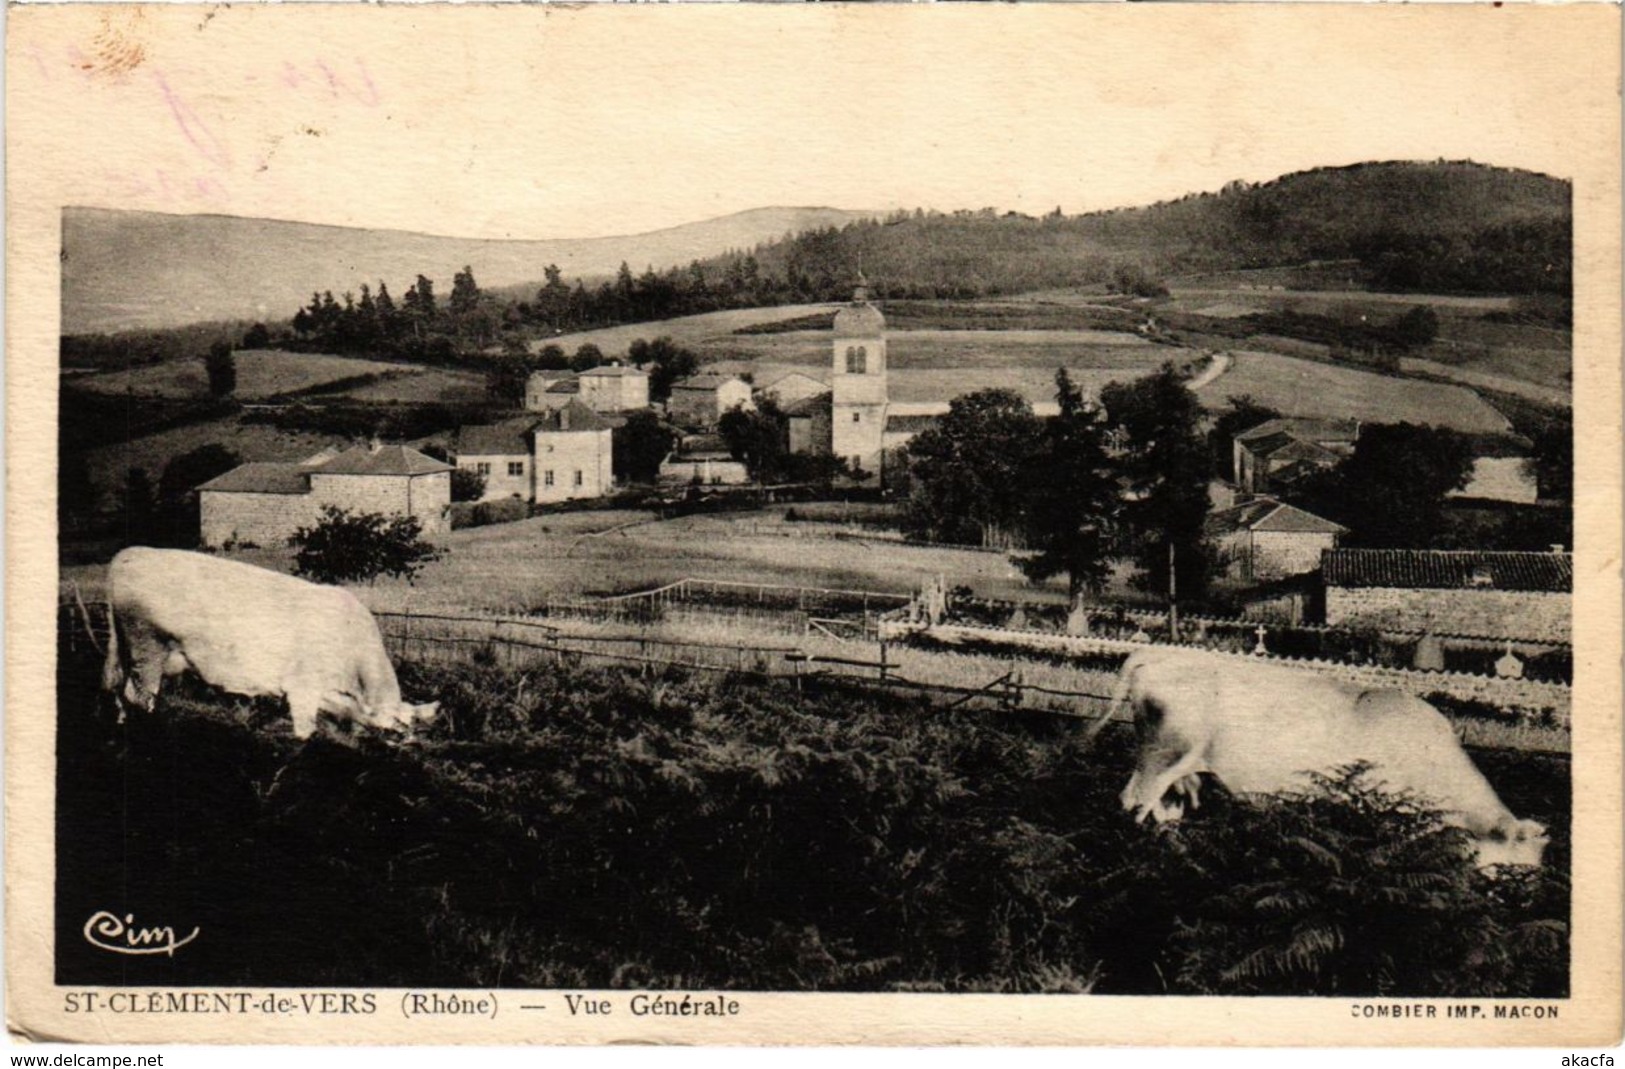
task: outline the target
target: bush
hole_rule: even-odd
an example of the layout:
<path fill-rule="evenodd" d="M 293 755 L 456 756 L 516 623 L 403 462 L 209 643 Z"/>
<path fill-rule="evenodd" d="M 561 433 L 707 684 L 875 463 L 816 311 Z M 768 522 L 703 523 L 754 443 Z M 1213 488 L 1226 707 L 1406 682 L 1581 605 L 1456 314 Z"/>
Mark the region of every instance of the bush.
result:
<path fill-rule="evenodd" d="M 453 469 L 450 476 L 451 501 L 456 502 L 477 502 L 484 494 L 486 487 L 486 478 L 476 470 L 458 467 Z"/>
<path fill-rule="evenodd" d="M 438 558 L 440 552 L 421 539 L 421 523 L 416 517 L 370 513 L 355 514 L 330 505 L 323 507 L 321 520 L 315 526 L 299 528 L 289 539 L 289 545 L 296 547 L 295 572 L 318 582 L 335 584 L 359 581 L 370 581 L 381 574 L 410 579 L 425 564 Z"/>

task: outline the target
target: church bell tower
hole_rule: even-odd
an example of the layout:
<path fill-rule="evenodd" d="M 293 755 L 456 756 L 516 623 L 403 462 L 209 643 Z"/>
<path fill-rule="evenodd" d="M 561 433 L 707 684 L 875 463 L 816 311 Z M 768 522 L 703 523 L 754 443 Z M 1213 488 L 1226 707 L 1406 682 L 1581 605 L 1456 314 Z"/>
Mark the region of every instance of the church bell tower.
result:
<path fill-rule="evenodd" d="M 888 402 L 885 321 L 882 313 L 869 302 L 867 284 L 860 271 L 852 301 L 839 310 L 834 321 L 831 420 L 831 450 L 834 455 L 859 467 L 870 479 L 878 479 L 882 473 L 883 440 Z"/>

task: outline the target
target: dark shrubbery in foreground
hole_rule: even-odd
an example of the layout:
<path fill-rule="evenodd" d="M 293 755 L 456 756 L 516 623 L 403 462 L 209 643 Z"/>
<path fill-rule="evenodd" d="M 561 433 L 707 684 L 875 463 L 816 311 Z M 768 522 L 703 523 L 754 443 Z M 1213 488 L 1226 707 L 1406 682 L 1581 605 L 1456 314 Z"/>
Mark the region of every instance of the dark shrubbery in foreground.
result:
<path fill-rule="evenodd" d="M 1560 762 L 1508 753 L 1485 768 L 1510 806 L 1555 824 L 1549 867 L 1492 882 L 1470 866 L 1461 834 L 1369 794 L 1355 777 L 1332 783 L 1314 799 L 1253 805 L 1230 801 L 1210 783 L 1200 812 L 1176 828 L 1134 827 L 1116 801 L 1129 769 L 1128 739 L 1108 734 L 1092 752 L 1080 748 L 1078 725 L 1060 720 L 945 711 L 887 695 L 672 674 L 645 676 L 564 666 L 515 671 L 488 664 L 405 667 L 402 686 L 411 698 L 440 697 L 443 714 L 420 741 L 398 746 L 368 734 L 296 744 L 277 710 L 183 686 L 166 693 L 155 718 L 133 714 L 123 729 L 94 701 L 94 666 L 65 656 L 59 741 L 58 982 L 207 983 L 1003 991 L 1560 997 L 1567 992 L 1567 768 Z M 85 947 L 77 929 L 108 902 L 203 933 L 174 958 L 112 960 Z"/>

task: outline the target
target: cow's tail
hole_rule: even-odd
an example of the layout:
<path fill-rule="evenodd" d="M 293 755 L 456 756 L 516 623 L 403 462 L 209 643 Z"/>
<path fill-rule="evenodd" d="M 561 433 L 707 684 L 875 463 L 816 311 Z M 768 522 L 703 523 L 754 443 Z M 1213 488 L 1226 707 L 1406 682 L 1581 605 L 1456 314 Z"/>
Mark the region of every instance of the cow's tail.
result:
<path fill-rule="evenodd" d="M 1132 653 L 1120 672 L 1111 698 L 1105 709 L 1088 728 L 1084 740 L 1084 745 L 1090 745 L 1107 724 L 1117 718 L 1118 712 L 1127 706 L 1132 687 L 1133 677 L 1139 666 Z"/>
<path fill-rule="evenodd" d="M 105 652 L 97 636 L 95 625 L 87 606 L 82 596 L 81 589 L 76 581 L 70 581 L 69 585 L 72 592 L 73 598 L 90 643 L 99 655 Z"/>
<path fill-rule="evenodd" d="M 118 647 L 118 626 L 111 599 L 108 604 L 108 637 L 104 660 L 101 685 L 103 690 L 112 693 L 116 696 L 123 682 L 123 676 Z"/>

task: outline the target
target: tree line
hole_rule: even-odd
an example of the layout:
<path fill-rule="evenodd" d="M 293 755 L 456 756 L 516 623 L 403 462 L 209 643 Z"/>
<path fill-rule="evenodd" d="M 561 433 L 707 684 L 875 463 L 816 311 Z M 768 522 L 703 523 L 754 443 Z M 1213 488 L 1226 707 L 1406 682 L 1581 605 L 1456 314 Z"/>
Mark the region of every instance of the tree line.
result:
<path fill-rule="evenodd" d="M 908 443 L 900 456 L 903 533 L 919 540 L 1009 548 L 1014 562 L 1034 582 L 1065 574 L 1071 596 L 1103 591 L 1112 560 L 1127 559 L 1136 567 L 1133 585 L 1153 593 L 1176 591 L 1181 599 L 1201 598 L 1224 561 L 1203 530 L 1211 510 L 1209 482 L 1231 478 L 1234 437 L 1281 414 L 1242 395 L 1209 423 L 1182 370 L 1169 363 L 1150 376 L 1105 387 L 1098 406 L 1089 404 L 1063 368 L 1056 376 L 1057 415 L 1041 419 L 1023 397 L 1007 389 L 986 389 L 954 399 L 947 414 Z M 1571 514 L 1564 508 L 1503 508 L 1486 518 L 1452 508 L 1451 495 L 1468 487 L 1478 449 L 1473 437 L 1445 428 L 1403 424 L 1365 424 L 1349 457 L 1278 490 L 1273 496 L 1348 528 L 1342 545 L 1403 548 L 1541 549 L 1572 540 Z M 1565 502 L 1572 493 L 1572 428 L 1556 421 L 1537 436 L 1525 467 L 1538 481 L 1542 498 Z"/>
<path fill-rule="evenodd" d="M 1200 429 L 1201 409 L 1184 372 L 1168 362 L 1155 374 L 1104 389 L 1099 407 L 1089 403 L 1064 369 L 1056 374 L 1057 415 L 1041 419 L 1016 392 L 996 387 L 956 398 L 940 421 L 913 438 L 904 449 L 904 533 L 928 541 L 1019 547 L 1012 560 L 1035 582 L 1065 574 L 1071 595 L 1103 591 L 1112 558 L 1132 558 L 1138 570 L 1136 583 L 1146 590 L 1167 590 L 1171 568 L 1181 594 L 1199 595 L 1208 581 L 1214 557 L 1202 536 L 1207 511 L 1208 449 Z"/>

